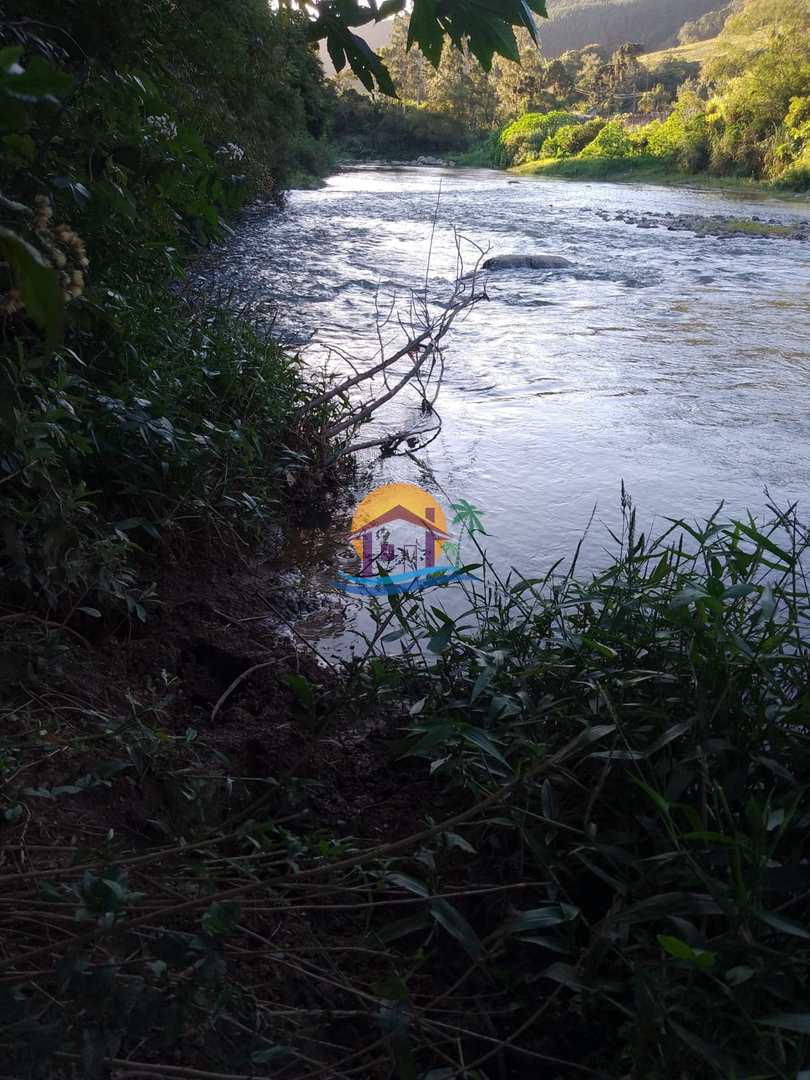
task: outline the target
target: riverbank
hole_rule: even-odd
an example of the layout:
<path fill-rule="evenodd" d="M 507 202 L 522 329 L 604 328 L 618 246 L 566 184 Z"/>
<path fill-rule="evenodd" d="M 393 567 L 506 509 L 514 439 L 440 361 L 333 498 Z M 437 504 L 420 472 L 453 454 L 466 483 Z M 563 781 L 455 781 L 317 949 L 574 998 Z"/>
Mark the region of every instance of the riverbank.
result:
<path fill-rule="evenodd" d="M 705 173 L 688 174 L 675 170 L 668 163 L 644 157 L 614 159 L 606 158 L 541 159 L 512 167 L 508 171 L 517 175 L 544 177 L 577 181 L 607 181 L 621 183 L 645 183 L 675 187 L 695 187 L 703 189 L 769 195 L 806 201 L 810 200 L 810 192 L 798 192 L 781 186 L 777 183 L 740 177 L 721 177 Z"/>
<path fill-rule="evenodd" d="M 384 608 L 366 657 L 340 669 L 319 660 L 312 646 L 279 637 L 289 602 L 261 552 L 240 562 L 192 559 L 166 567 L 161 607 L 140 630 L 90 644 L 62 627 L 32 622 L 27 631 L 31 656 L 45 648 L 59 662 L 3 704 L 3 858 L 0 899 L 8 928 L 0 970 L 15 994 L 13 1017 L 0 1028 L 15 1075 L 67 1078 L 130 1073 L 241 1080 L 252 1077 L 342 1077 L 347 1061 L 363 1076 L 496 1066 L 509 1077 L 623 1075 L 631 1064 L 669 1080 L 715 1068 L 787 1080 L 805 1061 L 802 1013 L 808 969 L 806 835 L 808 758 L 805 737 L 810 649 L 797 621 L 810 600 L 797 570 L 809 540 L 790 513 L 758 526 L 715 519 L 692 534 L 690 556 L 676 534 L 645 541 L 628 502 L 616 557 L 592 580 L 573 574 L 543 583 L 515 576 L 470 594 L 474 620 L 439 619 L 434 596 Z M 405 645 L 399 659 L 386 658 L 381 641 L 395 632 Z M 657 990 L 639 1003 L 639 985 Z"/>
<path fill-rule="evenodd" d="M 668 1080 L 720 1070 L 785 1080 L 805 1062 L 802 1011 L 808 990 L 806 826 L 810 764 L 806 743 L 810 650 L 801 616 L 810 601 L 801 573 L 808 531 L 789 511 L 761 524 L 720 519 L 651 540 L 640 535 L 626 495 L 620 544 L 592 575 L 570 565 L 575 545 L 556 577 L 500 576 L 502 562 L 476 551 L 480 533 L 464 538 L 487 586 L 466 596 L 461 618 L 444 614 L 441 592 L 387 601 L 356 661 L 335 663 L 301 627 L 302 616 L 340 624 L 339 598 L 290 576 L 266 517 L 258 517 L 251 547 L 216 542 L 223 522 L 212 514 L 207 546 L 199 529 L 180 530 L 141 553 L 140 580 L 151 584 L 141 610 L 94 609 L 89 597 L 60 617 L 3 610 L 1 908 L 8 930 L 0 954 L 0 975 L 13 994 L 0 1030 L 9 1069 L 25 1079 L 149 1075 L 226 1080 L 402 1075 L 479 1071 L 519 1078 L 626 1075 L 632 1069 Z M 274 298 L 285 286 L 281 245 L 288 244 L 310 280 L 335 261 L 342 237 L 322 206 L 310 232 L 299 204 L 294 214 L 257 216 L 236 244 L 252 281 L 251 245 L 265 267 L 269 233 L 276 245 Z M 192 304 L 195 352 L 153 354 L 162 377 L 221 380 L 222 350 L 240 323 Z M 276 519 L 313 502 L 303 438 L 296 454 L 271 441 Z M 256 400 L 252 329 L 226 381 Z M 290 364 L 291 401 L 299 401 L 301 368 L 265 339 L 273 364 Z M 351 224 L 352 277 L 363 254 L 355 208 L 337 193 Z M 263 408 L 249 413 L 255 440 L 276 431 Z M 431 195 L 422 221 L 430 225 L 436 177 L 418 173 Z M 522 206 L 519 215 L 548 233 L 548 219 Z M 214 506 L 201 483 L 188 512 Z M 468 347 L 466 380 L 475 377 L 474 350 Z M 306 290 L 293 278 L 300 314 Z M 665 358 L 658 338 L 655 374 Z"/>

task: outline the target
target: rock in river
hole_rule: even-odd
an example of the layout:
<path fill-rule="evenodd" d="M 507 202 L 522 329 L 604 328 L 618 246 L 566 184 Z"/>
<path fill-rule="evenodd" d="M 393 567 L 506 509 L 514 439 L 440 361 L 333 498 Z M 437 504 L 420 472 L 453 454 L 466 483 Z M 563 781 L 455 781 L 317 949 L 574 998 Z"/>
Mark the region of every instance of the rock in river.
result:
<path fill-rule="evenodd" d="M 573 265 L 569 260 L 561 256 L 549 254 L 540 254 L 526 255 L 511 254 L 507 255 L 494 256 L 485 260 L 482 265 L 482 269 L 490 271 L 508 269 L 530 269 L 537 270 L 569 267 Z"/>

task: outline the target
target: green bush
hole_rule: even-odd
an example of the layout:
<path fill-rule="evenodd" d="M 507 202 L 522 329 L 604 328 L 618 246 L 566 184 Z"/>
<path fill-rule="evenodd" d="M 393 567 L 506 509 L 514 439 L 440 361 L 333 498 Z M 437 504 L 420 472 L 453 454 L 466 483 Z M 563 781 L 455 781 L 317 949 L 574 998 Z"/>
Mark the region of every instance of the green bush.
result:
<path fill-rule="evenodd" d="M 120 557 L 161 540 L 169 543 L 179 532 L 221 536 L 259 524 L 286 488 L 279 460 L 279 444 L 294 407 L 301 402 L 302 384 L 297 365 L 274 344 L 264 341 L 248 324 L 208 305 L 135 285 L 101 308 L 92 289 L 77 304 L 72 341 L 87 344 L 82 359 L 73 347 L 48 358 L 33 344 L 3 358 L 0 374 L 0 514 L 5 522 L 0 553 L 0 572 L 6 598 L 32 599 L 59 611 L 79 589 L 94 607 L 121 595 L 121 578 L 109 572 L 108 552 Z"/>
<path fill-rule="evenodd" d="M 810 186 L 810 96 L 799 96 L 792 99 L 784 121 L 784 140 L 775 148 L 772 170 L 782 185 L 801 190 Z"/>
<path fill-rule="evenodd" d="M 669 162 L 686 172 L 699 172 L 708 165 L 711 151 L 712 135 L 705 110 L 705 104 L 693 94 L 682 94 L 671 114 L 662 122 L 654 120 L 637 131 L 636 136 L 639 145 L 646 153 Z"/>
<path fill-rule="evenodd" d="M 94 609 L 112 601 L 138 605 L 132 558 L 139 549 L 192 532 L 232 536 L 263 518 L 279 496 L 291 469 L 282 463 L 281 436 L 305 390 L 299 367 L 251 326 L 177 289 L 188 259 L 222 234 L 224 221 L 256 194 L 276 194 L 294 170 L 320 171 L 326 161 L 318 134 L 323 82 L 299 22 L 281 23 L 260 0 L 224 5 L 235 16 L 212 47 L 223 4 L 195 0 L 192 23 L 169 0 L 154 0 L 130 12 L 92 2 L 70 5 L 76 16 L 67 50 L 37 38 L 0 48 L 0 489 L 0 580 L 6 600 L 64 612 L 84 596 Z M 29 4 L 32 14 L 59 20 L 53 3 Z M 99 56 L 87 69 L 79 61 Z"/>
<path fill-rule="evenodd" d="M 778 179 L 779 185 L 793 190 L 802 191 L 810 189 L 810 144 L 803 151 L 783 172 Z"/>
<path fill-rule="evenodd" d="M 637 152 L 636 145 L 621 122 L 617 120 L 613 120 L 606 123 L 592 140 L 583 149 L 579 155 L 583 158 L 602 158 L 621 159 L 633 157 Z"/>
<path fill-rule="evenodd" d="M 565 125 L 557 129 L 555 133 L 546 138 L 541 149 L 542 157 L 566 158 L 575 156 L 589 144 L 599 133 L 607 122 L 599 117 L 588 121 Z"/>
<path fill-rule="evenodd" d="M 423 155 L 441 156 L 462 153 L 470 147 L 470 136 L 449 116 L 420 107 L 387 101 L 375 101 L 350 89 L 340 94 L 336 100 L 330 130 L 330 136 L 336 155 L 358 159 L 381 158 L 408 160 Z"/>
<path fill-rule="evenodd" d="M 638 531 L 630 509 L 613 565 L 578 580 L 574 570 L 529 581 L 518 575 L 499 576 L 493 565 L 466 589 L 465 614 L 456 621 L 416 600 L 397 612 L 411 639 L 386 699 L 411 702 L 412 751 L 434 774 L 481 803 L 487 822 L 467 840 L 479 852 L 494 818 L 503 829 L 497 849 L 502 881 L 548 882 L 500 931 L 475 907 L 474 931 L 489 942 L 514 931 L 526 943 L 505 949 L 494 964 L 513 1008 L 533 1017 L 544 981 L 560 996 L 558 1017 L 596 1038 L 576 1061 L 611 1077 L 793 1077 L 808 1060 L 804 1010 L 808 992 L 808 869 L 806 855 L 810 768 L 807 739 L 810 644 L 803 614 L 809 598 L 800 566 L 808 548 L 807 530 L 789 511 L 761 524 L 752 518 L 674 524 L 655 540 Z M 544 927 L 540 937 L 520 933 Z M 435 657 L 425 665 L 424 647 Z"/>
<path fill-rule="evenodd" d="M 577 116 L 559 109 L 545 114 L 527 113 L 503 129 L 499 136 L 497 164 L 504 167 L 517 165 L 539 158 L 544 141 L 560 128 L 577 122 Z"/>

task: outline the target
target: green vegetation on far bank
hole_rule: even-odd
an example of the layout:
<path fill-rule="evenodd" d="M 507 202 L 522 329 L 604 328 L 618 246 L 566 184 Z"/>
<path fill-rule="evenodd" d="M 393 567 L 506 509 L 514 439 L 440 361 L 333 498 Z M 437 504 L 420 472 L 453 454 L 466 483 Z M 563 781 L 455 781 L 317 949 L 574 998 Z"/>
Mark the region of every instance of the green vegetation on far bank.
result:
<path fill-rule="evenodd" d="M 576 180 L 646 181 L 657 184 L 684 183 L 697 178 L 688 178 L 660 160 L 645 155 L 629 159 L 601 158 L 542 158 L 511 167 L 510 171 L 523 175 L 534 175 Z M 718 185 L 731 182 L 717 180 Z"/>
<path fill-rule="evenodd" d="M 671 179 L 678 174 L 695 177 L 703 174 L 736 182 L 758 181 L 797 192 L 810 188 L 810 8 L 796 0 L 781 0 L 770 9 L 773 21 L 765 24 L 766 38 L 753 36 L 764 28 L 760 8 L 752 2 L 728 21 L 727 30 L 716 40 L 728 43 L 705 64 L 702 85 L 681 85 L 674 104 L 663 117 L 647 119 L 636 115 L 584 116 L 560 109 L 523 115 L 487 140 L 493 164 L 545 175 L 593 179 Z M 751 32 L 740 46 L 740 34 L 747 29 Z"/>
<path fill-rule="evenodd" d="M 621 183 L 647 183 L 662 186 L 687 187 L 768 194 L 773 195 L 785 191 L 771 182 L 743 177 L 730 177 L 716 176 L 709 173 L 685 173 L 660 160 L 645 155 L 628 159 L 594 158 L 572 158 L 568 159 L 546 158 L 512 167 L 509 171 L 518 175 L 554 178 L 575 181 L 607 181 Z M 780 235 L 779 226 L 766 225 L 744 219 L 735 220 L 735 231 L 747 231 L 753 234 Z M 492 164 L 472 153 L 458 159 L 457 164 L 482 167 Z M 807 189 L 790 193 L 795 197 L 807 198 Z"/>
<path fill-rule="evenodd" d="M 750 1 L 711 14 L 728 21 L 716 37 L 693 46 L 703 50 L 697 63 L 688 60 L 681 49 L 646 57 L 640 44 L 627 42 L 610 55 L 593 45 L 548 61 L 525 38 L 521 40 L 521 65 L 499 61 L 485 74 L 469 54 L 454 52 L 435 71 L 406 49 L 405 24 L 396 23 L 385 56 L 403 100 L 396 105 L 375 105 L 382 112 L 396 110 L 399 139 L 396 156 L 405 159 L 427 152 L 473 166 L 522 167 L 524 171 L 575 178 L 672 179 L 678 175 L 728 178 L 734 182 L 758 181 L 798 192 L 810 188 L 810 10 L 804 0 L 776 0 L 767 6 Z M 358 126 L 360 145 L 369 131 L 365 157 L 390 157 L 374 134 L 374 125 Z M 434 136 L 429 151 L 417 147 L 417 134 L 432 127 Z M 441 146 L 442 118 L 455 123 L 455 137 Z M 358 105 L 345 94 L 338 100 L 359 115 Z"/>

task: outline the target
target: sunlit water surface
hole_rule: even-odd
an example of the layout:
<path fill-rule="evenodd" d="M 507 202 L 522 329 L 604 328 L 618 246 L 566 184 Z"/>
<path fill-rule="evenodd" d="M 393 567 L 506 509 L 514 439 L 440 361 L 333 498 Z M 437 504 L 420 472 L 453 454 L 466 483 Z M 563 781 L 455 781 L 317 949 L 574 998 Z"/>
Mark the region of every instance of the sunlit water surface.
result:
<path fill-rule="evenodd" d="M 489 298 L 455 326 L 447 340 L 445 373 L 438 405 L 443 425 L 440 436 L 422 454 L 427 470 L 407 456 L 383 459 L 369 454 L 366 487 L 401 478 L 429 488 L 444 502 L 464 499 L 483 511 L 488 556 L 503 570 L 512 565 L 533 576 L 571 555 L 596 507 L 594 523 L 583 546 L 582 565 L 594 567 L 606 558 L 607 528 L 616 526 L 621 480 L 631 494 L 642 526 L 664 527 L 666 517 L 702 518 L 724 500 L 728 512 L 763 511 L 767 500 L 805 501 L 810 478 L 810 244 L 781 239 L 697 237 L 689 232 L 639 228 L 611 218 L 618 211 L 753 215 L 789 222 L 810 214 L 806 203 L 686 189 L 510 178 L 501 172 L 415 169 L 345 171 L 316 192 L 293 192 L 285 209 L 251 214 L 221 254 L 215 280 L 261 311 L 280 311 L 277 324 L 293 342 L 311 339 L 310 360 L 317 364 L 334 345 L 359 359 L 375 357 L 378 316 L 394 298 L 405 315 L 409 290 L 427 287 L 430 298 L 446 298 L 456 263 L 455 231 L 494 254 L 540 252 L 564 254 L 575 265 L 566 271 L 505 273 L 489 277 Z M 413 394 L 390 408 L 363 435 L 422 424 Z M 383 337 L 401 343 L 402 335 L 389 323 Z M 353 626 L 363 628 L 364 616 L 355 609 Z"/>

